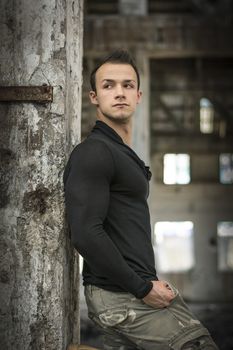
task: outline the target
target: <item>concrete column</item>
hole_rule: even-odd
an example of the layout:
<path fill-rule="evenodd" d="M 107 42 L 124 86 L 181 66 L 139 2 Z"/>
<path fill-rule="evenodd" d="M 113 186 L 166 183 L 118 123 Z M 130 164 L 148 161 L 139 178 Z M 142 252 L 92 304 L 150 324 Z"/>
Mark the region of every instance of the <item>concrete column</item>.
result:
<path fill-rule="evenodd" d="M 80 136 L 82 38 L 83 34 L 82 0 L 73 1 L 69 0 L 1 0 L 0 5 L 1 20 L 0 29 L 1 34 L 0 57 L 0 86 L 17 85 L 38 85 L 47 84 L 53 86 L 54 92 L 53 102 L 45 104 L 16 102 L 0 104 L 0 150 L 1 164 L 0 193 L 1 199 L 0 208 L 0 348 L 6 350 L 64 350 L 71 341 L 78 342 L 78 275 L 77 256 L 73 254 L 64 218 L 64 207 L 62 175 L 68 154 L 73 145 L 79 142 Z"/>
<path fill-rule="evenodd" d="M 133 148 L 142 160 L 148 165 L 150 162 L 150 123 L 149 102 L 150 86 L 149 65 L 149 61 L 145 54 L 145 53 L 139 51 L 134 55 L 139 72 L 140 76 L 140 89 L 143 93 L 141 102 L 138 106 L 133 120 Z"/>

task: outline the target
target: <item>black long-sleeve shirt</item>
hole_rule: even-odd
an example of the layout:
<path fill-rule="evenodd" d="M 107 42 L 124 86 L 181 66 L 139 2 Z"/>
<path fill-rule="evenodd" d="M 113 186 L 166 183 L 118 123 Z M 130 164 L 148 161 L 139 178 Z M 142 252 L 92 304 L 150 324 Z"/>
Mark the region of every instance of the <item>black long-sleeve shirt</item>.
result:
<path fill-rule="evenodd" d="M 71 238 L 75 247 L 84 258 L 84 266 L 83 271 L 84 285 L 92 284 L 111 291 L 127 291 L 133 294 L 138 298 L 142 298 L 149 293 L 152 287 L 151 280 L 157 280 L 154 264 L 154 255 L 151 240 L 150 216 L 147 201 L 149 190 L 150 170 L 131 148 L 125 144 L 120 136 L 104 122 L 97 120 L 95 125 L 90 134 L 83 142 L 76 146 L 71 155 L 64 173 L 66 209 L 71 232 Z"/>

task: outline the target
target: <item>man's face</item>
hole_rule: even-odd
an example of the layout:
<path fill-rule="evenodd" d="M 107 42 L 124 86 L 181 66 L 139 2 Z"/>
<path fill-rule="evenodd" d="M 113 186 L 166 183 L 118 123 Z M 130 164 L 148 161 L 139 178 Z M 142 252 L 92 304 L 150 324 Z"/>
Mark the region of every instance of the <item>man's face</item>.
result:
<path fill-rule="evenodd" d="M 96 92 L 91 91 L 90 94 L 91 103 L 97 106 L 97 114 L 100 119 L 107 118 L 118 123 L 127 123 L 130 119 L 136 109 L 136 105 L 140 102 L 141 93 L 138 89 L 137 75 L 132 66 L 128 64 L 109 63 L 105 63 L 96 71 Z"/>

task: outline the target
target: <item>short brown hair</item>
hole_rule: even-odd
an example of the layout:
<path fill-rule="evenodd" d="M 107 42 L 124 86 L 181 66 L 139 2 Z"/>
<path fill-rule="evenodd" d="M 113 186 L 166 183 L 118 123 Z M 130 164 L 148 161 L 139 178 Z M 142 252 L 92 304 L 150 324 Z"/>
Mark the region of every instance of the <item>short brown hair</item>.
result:
<path fill-rule="evenodd" d="M 111 53 L 107 56 L 104 57 L 100 59 L 98 63 L 91 73 L 90 77 L 90 81 L 91 89 L 96 92 L 96 73 L 97 71 L 103 64 L 108 63 L 115 63 L 128 64 L 132 66 L 136 73 L 137 76 L 138 90 L 140 86 L 140 78 L 138 70 L 133 59 L 129 53 L 125 50 L 119 49 L 121 50 L 116 50 Z"/>

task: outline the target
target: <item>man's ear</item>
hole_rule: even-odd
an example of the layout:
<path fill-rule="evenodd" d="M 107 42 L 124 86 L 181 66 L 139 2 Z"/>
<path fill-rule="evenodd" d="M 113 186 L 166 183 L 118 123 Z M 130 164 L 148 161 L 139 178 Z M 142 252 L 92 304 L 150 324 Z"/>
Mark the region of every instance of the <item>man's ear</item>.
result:
<path fill-rule="evenodd" d="M 141 101 L 142 97 L 142 91 L 138 90 L 137 94 L 138 100 L 137 98 L 137 103 L 138 105 Z"/>
<path fill-rule="evenodd" d="M 94 91 L 90 91 L 89 93 L 89 97 L 92 104 L 97 105 L 98 105 L 98 101 L 96 92 Z"/>

